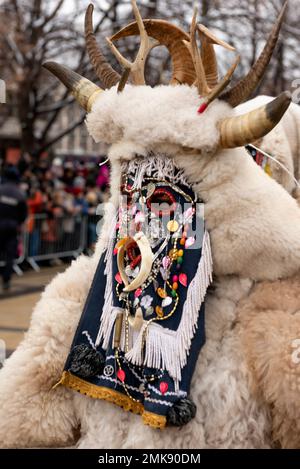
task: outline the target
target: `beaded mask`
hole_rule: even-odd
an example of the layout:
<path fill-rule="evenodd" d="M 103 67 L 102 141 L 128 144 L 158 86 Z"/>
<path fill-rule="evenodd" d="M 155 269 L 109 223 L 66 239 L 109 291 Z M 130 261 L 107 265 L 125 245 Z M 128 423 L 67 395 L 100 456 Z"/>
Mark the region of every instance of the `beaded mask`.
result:
<path fill-rule="evenodd" d="M 64 384 L 94 397 L 103 398 L 142 415 L 144 422 L 160 429 L 168 423 L 181 425 L 195 415 L 195 407 L 188 398 L 189 386 L 198 354 L 205 340 L 204 323 L 204 299 L 207 287 L 211 280 L 212 268 L 208 233 L 205 232 L 202 205 L 184 179 L 183 173 L 177 170 L 166 157 L 151 156 L 128 166 L 123 174 L 120 203 L 117 218 L 113 221 L 111 238 L 106 253 L 102 256 L 66 366 L 63 380 Z M 158 165 L 169 168 L 169 172 L 158 170 Z M 137 175 L 146 166 L 148 174 Z"/>

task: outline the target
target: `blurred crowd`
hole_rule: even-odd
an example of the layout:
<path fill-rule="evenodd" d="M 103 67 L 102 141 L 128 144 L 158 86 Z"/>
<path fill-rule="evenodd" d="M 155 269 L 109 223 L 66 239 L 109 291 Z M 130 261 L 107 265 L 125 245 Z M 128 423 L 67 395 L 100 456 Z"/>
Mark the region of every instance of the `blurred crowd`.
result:
<path fill-rule="evenodd" d="M 57 262 L 61 257 L 66 259 L 75 253 L 83 250 L 89 252 L 93 250 L 97 237 L 97 224 L 100 219 L 97 207 L 106 201 L 108 196 L 109 170 L 107 165 L 99 165 L 99 161 L 92 160 L 62 159 L 58 157 L 51 160 L 42 156 L 38 161 L 34 161 L 29 157 L 23 160 L 17 165 L 4 165 L 1 172 L 0 191 L 0 274 L 4 275 L 4 286 L 9 284 L 13 260 L 19 257 L 25 248 L 22 232 L 27 234 L 26 253 L 27 258 L 46 259 Z M 5 263 L 4 274 L 1 270 L 1 261 Z"/>
<path fill-rule="evenodd" d="M 100 166 L 96 161 L 68 160 L 63 160 L 57 157 L 51 162 L 46 158 L 41 158 L 38 162 L 24 161 L 19 165 L 20 177 L 20 188 L 26 195 L 29 215 L 45 213 L 50 217 L 64 216 L 70 216 L 80 214 L 95 214 L 97 205 L 106 200 L 109 176 L 109 171 L 106 165 Z"/>

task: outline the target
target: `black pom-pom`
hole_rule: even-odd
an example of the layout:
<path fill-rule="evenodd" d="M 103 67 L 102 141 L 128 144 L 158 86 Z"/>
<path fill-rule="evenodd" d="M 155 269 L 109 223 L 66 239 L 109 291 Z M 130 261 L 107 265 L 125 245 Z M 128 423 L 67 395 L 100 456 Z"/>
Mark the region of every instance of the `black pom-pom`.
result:
<path fill-rule="evenodd" d="M 167 415 L 167 421 L 168 425 L 177 426 L 182 426 L 186 424 L 195 417 L 197 408 L 195 404 L 189 399 L 185 398 L 186 399 L 181 399 L 176 402 L 169 411 Z"/>
<path fill-rule="evenodd" d="M 91 348 L 85 344 L 81 344 L 74 347 L 72 353 L 71 364 L 69 368 L 69 371 L 83 378 L 93 377 L 98 374 L 102 374 L 104 366 L 105 360 L 101 353 Z"/>

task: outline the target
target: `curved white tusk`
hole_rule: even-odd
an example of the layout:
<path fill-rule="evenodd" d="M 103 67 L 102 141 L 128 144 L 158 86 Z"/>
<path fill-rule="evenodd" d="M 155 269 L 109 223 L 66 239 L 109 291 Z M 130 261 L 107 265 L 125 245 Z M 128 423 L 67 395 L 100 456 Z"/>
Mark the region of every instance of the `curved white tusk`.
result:
<path fill-rule="evenodd" d="M 141 307 L 137 308 L 135 316 L 133 317 L 129 315 L 128 320 L 128 321 L 130 325 L 134 330 L 138 331 L 142 328 L 143 322 L 143 315 Z"/>
<path fill-rule="evenodd" d="M 126 288 L 129 284 L 128 278 L 125 272 L 124 263 L 124 257 L 128 243 L 131 242 L 132 242 L 132 238 L 128 238 L 128 240 L 118 249 L 117 260 L 118 270 L 122 279 L 123 282 Z"/>
<path fill-rule="evenodd" d="M 154 257 L 151 247 L 147 238 L 143 232 L 138 232 L 133 238 L 129 238 L 124 245 L 119 248 L 118 252 L 117 261 L 119 272 L 125 286 L 123 292 L 129 292 L 135 290 L 143 284 L 148 277 L 151 271 Z M 128 277 L 125 272 L 124 263 L 124 257 L 128 244 L 133 241 L 135 241 L 140 251 L 141 257 L 141 261 L 140 270 L 136 278 L 129 284 Z"/>

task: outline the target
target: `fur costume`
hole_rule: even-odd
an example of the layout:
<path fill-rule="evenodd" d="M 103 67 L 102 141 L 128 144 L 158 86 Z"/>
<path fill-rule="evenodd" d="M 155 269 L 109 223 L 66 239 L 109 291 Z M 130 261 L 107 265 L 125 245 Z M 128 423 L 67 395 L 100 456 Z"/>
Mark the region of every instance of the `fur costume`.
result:
<path fill-rule="evenodd" d="M 150 153 L 167 155 L 184 174 L 194 192 L 205 202 L 206 227 L 210 233 L 215 279 L 206 296 L 206 342 L 198 358 L 191 385 L 190 395 L 197 408 L 196 417 L 180 429 L 168 427 L 161 431 L 143 425 L 138 416 L 122 412 L 110 403 L 84 396 L 61 386 L 52 387 L 60 378 L 97 264 L 107 245 L 111 223 L 111 206 L 107 208 L 101 233 L 93 258 L 81 257 L 48 285 L 33 313 L 30 327 L 23 341 L 0 372 L 0 399 L 4 404 L 0 409 L 0 446 L 5 447 L 41 447 L 75 445 L 80 448 L 269 448 L 280 442 L 281 446 L 297 445 L 296 436 L 290 443 L 285 440 L 284 425 L 292 416 L 292 409 L 284 398 L 291 395 L 287 380 L 286 393 L 280 394 L 280 385 L 271 392 L 269 387 L 278 372 L 285 376 L 286 344 L 280 341 L 278 350 L 270 347 L 268 358 L 259 353 L 263 343 L 262 335 L 271 343 L 279 334 L 275 318 L 270 331 L 262 320 L 268 312 L 256 315 L 256 310 L 268 310 L 269 282 L 285 278 L 286 286 L 292 285 L 300 267 L 300 211 L 297 203 L 282 186 L 268 176 L 256 165 L 243 148 L 221 148 L 220 142 L 255 140 L 248 127 L 240 126 L 247 139 L 233 132 L 236 112 L 232 107 L 238 93 L 237 88 L 228 105 L 220 98 L 207 103 L 197 89 L 188 85 L 151 87 L 126 85 L 118 94 L 115 86 L 103 92 L 72 74 L 70 88 L 89 111 L 87 125 L 89 132 L 96 141 L 104 140 L 110 144 L 109 156 L 111 163 L 111 204 L 118 206 L 122 164 Z M 251 335 L 243 325 L 241 304 L 263 322 L 251 325 Z M 268 123 L 273 108 L 267 107 L 258 112 L 260 127 Z M 261 304 L 251 294 L 256 284 L 261 290 Z M 232 136 L 224 138 L 224 119 L 231 126 Z M 247 116 L 257 139 L 264 136 L 264 130 L 258 136 L 256 124 Z M 289 341 L 291 328 L 287 324 L 284 337 Z M 256 355 L 250 340 L 260 343 Z M 199 106 L 204 104 L 206 112 L 196 113 Z M 275 102 L 282 109 L 284 97 Z M 297 302 L 291 298 L 291 313 Z M 279 306 L 286 308 L 284 298 Z M 277 107 L 277 122 L 281 116 Z M 64 81 L 67 72 L 63 68 Z M 264 288 L 268 294 L 264 300 Z"/>

